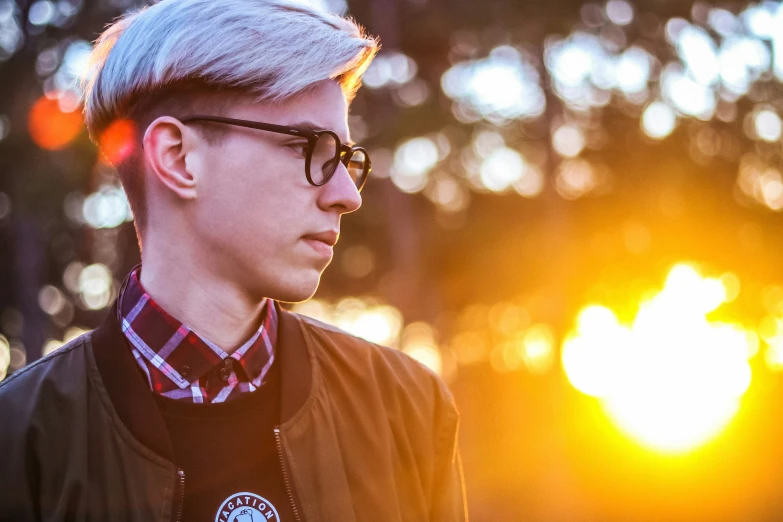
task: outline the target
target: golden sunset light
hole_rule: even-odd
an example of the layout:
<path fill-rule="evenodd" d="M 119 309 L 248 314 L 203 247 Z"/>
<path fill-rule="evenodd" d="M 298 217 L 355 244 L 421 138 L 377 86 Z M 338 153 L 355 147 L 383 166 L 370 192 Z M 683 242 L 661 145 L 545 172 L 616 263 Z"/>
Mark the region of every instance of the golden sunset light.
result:
<path fill-rule="evenodd" d="M 726 426 L 738 410 L 741 398 L 748 388 L 752 377 L 748 358 L 757 351 L 757 335 L 736 324 L 711 321 L 707 315 L 732 298 L 728 285 L 722 279 L 703 277 L 697 268 L 686 264 L 678 264 L 670 270 L 663 289 L 640 303 L 632 325 L 622 325 L 613 310 L 599 305 L 588 305 L 579 312 L 574 330 L 568 334 L 562 348 L 562 365 L 571 384 L 583 393 L 598 398 L 609 417 L 620 429 L 647 447 L 669 453 L 685 452 L 707 442 Z"/>

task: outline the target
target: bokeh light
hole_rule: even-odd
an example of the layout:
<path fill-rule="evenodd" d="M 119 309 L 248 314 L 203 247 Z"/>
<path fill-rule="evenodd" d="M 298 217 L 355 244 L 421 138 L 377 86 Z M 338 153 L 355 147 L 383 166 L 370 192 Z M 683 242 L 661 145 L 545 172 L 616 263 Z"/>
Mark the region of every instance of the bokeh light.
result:
<path fill-rule="evenodd" d="M 522 341 L 522 359 L 527 368 L 534 374 L 542 374 L 546 373 L 553 367 L 555 360 L 555 335 L 551 327 L 545 324 L 534 324 L 524 334 Z"/>
<path fill-rule="evenodd" d="M 650 137 L 656 139 L 663 139 L 672 133 L 677 123 L 677 117 L 673 110 L 666 104 L 659 101 L 650 104 L 645 110 L 642 116 L 641 123 L 643 131 Z"/>
<path fill-rule="evenodd" d="M 362 278 L 370 274 L 375 269 L 375 256 L 372 250 L 366 246 L 362 245 L 356 245 L 348 248 L 343 252 L 340 259 L 341 267 L 345 274 L 354 278 Z"/>
<path fill-rule="evenodd" d="M 675 453 L 688 451 L 708 441 L 720 432 L 738 411 L 740 399 L 751 383 L 751 369 L 747 359 L 755 352 L 757 341 L 754 333 L 736 324 L 711 321 L 706 316 L 730 299 L 729 293 L 738 293 L 739 283 L 734 275 L 723 278 L 705 278 L 692 265 L 680 264 L 672 267 L 662 290 L 640 304 L 631 326 L 623 326 L 611 309 L 596 305 L 587 306 L 579 313 L 575 328 L 567 337 L 562 346 L 562 364 L 570 382 L 582 392 L 599 398 L 612 420 L 623 430 L 643 444 L 658 450 Z"/>
<path fill-rule="evenodd" d="M 585 146 L 585 138 L 583 132 L 578 126 L 571 124 L 566 124 L 561 126 L 553 133 L 552 140 L 554 150 L 564 157 L 572 158 L 578 156 Z"/>
<path fill-rule="evenodd" d="M 61 91 L 70 91 L 75 93 L 80 96 L 81 92 L 80 79 L 87 73 L 89 66 L 89 59 L 92 49 L 92 45 L 89 41 L 79 39 L 69 43 L 63 54 L 61 65 L 54 77 L 54 86 Z"/>
<path fill-rule="evenodd" d="M 121 163 L 135 151 L 136 146 L 136 126 L 131 120 L 119 119 L 111 123 L 99 138 L 99 147 L 101 151 L 110 164 L 117 165 Z"/>
<path fill-rule="evenodd" d="M 500 46 L 492 50 L 486 59 L 455 64 L 442 77 L 441 84 L 444 94 L 455 100 L 454 113 L 458 120 L 465 121 L 483 118 L 495 124 L 502 124 L 511 120 L 533 118 L 540 116 L 545 108 L 545 99 L 538 72 L 528 59 L 516 49 L 510 46 Z"/>
<path fill-rule="evenodd" d="M 439 151 L 436 143 L 430 137 L 420 137 L 408 140 L 400 145 L 395 152 L 394 161 L 390 172 L 393 183 L 401 190 L 405 192 L 420 192 L 427 184 L 429 171 L 439 162 Z"/>
<path fill-rule="evenodd" d="M 113 280 L 111 271 L 106 265 L 99 263 L 94 263 L 83 268 L 78 275 L 78 290 L 80 294 L 81 302 L 89 309 L 98 310 L 106 307 L 109 303 L 112 296 L 112 288 Z"/>
<path fill-rule="evenodd" d="M 10 364 L 10 346 L 6 337 L 0 334 L 0 382 L 6 377 L 8 368 Z"/>
<path fill-rule="evenodd" d="M 424 103 L 430 98 L 430 88 L 424 80 L 418 78 L 398 87 L 393 94 L 393 99 L 397 105 L 404 107 L 414 107 Z"/>
<path fill-rule="evenodd" d="M 768 48 L 761 40 L 738 36 L 727 38 L 722 44 L 719 55 L 721 80 L 726 89 L 737 95 L 743 95 L 747 94 L 752 84 L 756 81 L 765 73 L 769 71 L 771 63 L 771 56 Z"/>
<path fill-rule="evenodd" d="M 582 158 L 564 160 L 558 168 L 555 183 L 555 187 L 557 191 L 563 198 L 571 200 L 580 198 L 590 193 L 600 187 L 604 181 L 594 165 L 587 160 Z"/>
<path fill-rule="evenodd" d="M 28 18 L 31 24 L 39 26 L 49 24 L 53 19 L 56 13 L 56 9 L 52 1 L 46 0 L 36 0 L 30 7 L 28 15 Z"/>
<path fill-rule="evenodd" d="M 620 89 L 626 93 L 630 94 L 642 92 L 647 86 L 650 78 L 652 65 L 654 60 L 647 51 L 640 47 L 633 46 L 623 52 L 616 60 L 616 72 L 617 84 Z"/>
<path fill-rule="evenodd" d="M 7 60 L 22 46 L 24 39 L 19 20 L 19 10 L 16 2 L 6 0 L 0 3 L 0 62 Z"/>
<path fill-rule="evenodd" d="M 781 132 L 783 129 L 783 124 L 779 115 L 775 112 L 768 109 L 757 111 L 753 117 L 753 122 L 756 135 L 762 140 L 769 142 L 777 142 L 781 137 Z"/>
<path fill-rule="evenodd" d="M 389 305 L 381 304 L 371 298 L 347 297 L 333 304 L 317 299 L 312 299 L 295 305 L 292 310 L 336 326 L 352 334 L 374 343 L 395 347 L 399 347 L 399 338 L 403 325 L 402 313 L 397 309 Z"/>
<path fill-rule="evenodd" d="M 777 168 L 767 163 L 754 154 L 748 153 L 741 158 L 737 184 L 742 194 L 769 209 L 773 211 L 783 211 L 783 176 Z"/>
<path fill-rule="evenodd" d="M 677 64 L 669 64 L 662 73 L 661 84 L 662 92 L 665 100 L 681 113 L 693 117 L 703 120 L 708 120 L 712 118 L 716 107 L 716 97 L 712 88 L 694 79 Z"/>
<path fill-rule="evenodd" d="M 346 297 L 333 304 L 317 299 L 313 299 L 294 305 L 292 310 L 333 325 L 361 338 L 375 343 L 400 349 L 438 374 L 443 375 L 445 370 L 444 361 L 432 326 L 424 322 L 416 322 L 405 325 L 400 311 L 395 307 L 380 303 L 375 299 L 367 297 Z M 453 368 L 449 369 L 453 373 Z"/>
<path fill-rule="evenodd" d="M 345 14 L 348 8 L 346 0 L 308 0 L 315 5 L 329 12 L 341 15 Z"/>
<path fill-rule="evenodd" d="M 411 58 L 400 52 L 391 51 L 387 52 L 385 51 L 378 54 L 365 73 L 363 77 L 363 84 L 372 89 L 378 89 L 389 86 L 400 86 L 409 83 L 415 78 L 418 68 L 416 62 Z"/>
<path fill-rule="evenodd" d="M 44 356 L 49 355 L 69 342 L 84 334 L 88 333 L 90 330 L 86 328 L 77 326 L 72 326 L 66 330 L 62 340 L 54 339 L 48 339 L 44 344 L 42 353 Z"/>
<path fill-rule="evenodd" d="M 676 47 L 688 74 L 701 85 L 708 86 L 717 81 L 719 77 L 720 69 L 715 42 L 705 30 L 691 25 L 686 25 L 679 32 L 677 36 Z"/>
<path fill-rule="evenodd" d="M 493 151 L 484 160 L 481 167 L 481 181 L 485 187 L 494 192 L 500 192 L 506 190 L 521 179 L 527 167 L 526 163 L 520 154 L 516 150 L 504 147 Z"/>
<path fill-rule="evenodd" d="M 632 5 L 624 0 L 608 0 L 606 7 L 606 14 L 608 19 L 614 23 L 622 26 L 630 24 L 633 19 L 634 13 Z"/>
<path fill-rule="evenodd" d="M 545 185 L 545 178 L 543 173 L 538 167 L 528 164 L 523 172 L 521 177 L 513 186 L 514 190 L 520 195 L 527 198 L 532 198 L 538 196 L 543 192 Z"/>
<path fill-rule="evenodd" d="M 121 187 L 108 185 L 102 187 L 97 191 L 87 196 L 83 201 L 82 216 L 85 223 L 94 228 L 114 228 L 122 224 L 133 220 L 133 215 L 128 201 L 124 191 Z"/>
<path fill-rule="evenodd" d="M 73 108 L 71 112 L 63 112 L 57 99 L 51 99 L 45 96 L 38 99 L 30 110 L 28 121 L 28 130 L 33 141 L 41 148 L 51 150 L 58 150 L 66 147 L 79 135 L 83 128 L 83 124 L 81 114 Z"/>
<path fill-rule="evenodd" d="M 9 357 L 8 370 L 14 371 L 24 367 L 27 363 L 27 352 L 25 347 L 19 339 L 12 339 L 8 341 L 9 349 Z"/>
<path fill-rule="evenodd" d="M 466 209 L 470 201 L 469 193 L 465 185 L 453 177 L 444 174 L 433 177 L 425 190 L 425 196 L 436 204 L 439 211 L 446 213 L 457 213 Z"/>
<path fill-rule="evenodd" d="M 407 325 L 402 333 L 401 349 L 406 353 L 426 366 L 440 376 L 443 372 L 443 362 L 441 354 L 436 341 L 436 335 L 434 329 L 426 323 L 422 322 L 417 322 Z"/>
<path fill-rule="evenodd" d="M 66 300 L 62 292 L 56 287 L 52 285 L 46 285 L 39 291 L 38 298 L 39 305 L 43 311 L 50 315 L 56 315 L 64 308 Z"/>

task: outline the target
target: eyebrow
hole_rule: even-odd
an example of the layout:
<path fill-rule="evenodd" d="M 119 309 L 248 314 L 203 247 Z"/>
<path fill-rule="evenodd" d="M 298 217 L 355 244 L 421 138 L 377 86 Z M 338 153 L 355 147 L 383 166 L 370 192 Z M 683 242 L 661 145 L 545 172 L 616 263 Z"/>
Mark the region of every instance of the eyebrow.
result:
<path fill-rule="evenodd" d="M 302 130 L 311 131 L 328 130 L 323 127 L 309 121 L 302 121 L 289 125 L 293 129 L 298 129 Z M 341 137 L 340 141 L 344 144 L 352 147 L 357 144 L 352 140 L 343 141 Z"/>

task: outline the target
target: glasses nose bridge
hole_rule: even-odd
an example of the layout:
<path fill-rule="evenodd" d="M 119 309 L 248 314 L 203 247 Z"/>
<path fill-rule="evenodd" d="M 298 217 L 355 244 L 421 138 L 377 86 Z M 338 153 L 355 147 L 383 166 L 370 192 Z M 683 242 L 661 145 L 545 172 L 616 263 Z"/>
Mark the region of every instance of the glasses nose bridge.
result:
<path fill-rule="evenodd" d="M 341 167 L 345 169 L 347 178 L 351 180 L 356 190 L 360 192 L 369 171 L 369 159 L 362 160 L 362 167 L 368 172 L 358 173 L 356 165 L 350 166 L 356 153 L 360 152 L 365 155 L 367 154 L 363 148 L 342 143 L 338 135 L 332 131 L 325 130 L 314 133 L 315 146 L 310 147 L 306 160 L 306 172 L 309 182 L 315 186 L 321 186 L 330 182 Z M 318 146 L 322 138 L 327 136 L 334 140 L 334 149 L 327 153 L 327 148 Z M 323 168 L 322 172 L 324 177 L 319 180 L 317 176 L 319 167 Z M 321 151 L 318 155 L 322 160 L 316 160 L 315 151 Z"/>
<path fill-rule="evenodd" d="M 345 144 L 341 144 L 338 151 L 338 156 L 341 162 L 347 167 L 349 162 L 354 154 L 355 150 L 354 148 L 350 146 Z"/>

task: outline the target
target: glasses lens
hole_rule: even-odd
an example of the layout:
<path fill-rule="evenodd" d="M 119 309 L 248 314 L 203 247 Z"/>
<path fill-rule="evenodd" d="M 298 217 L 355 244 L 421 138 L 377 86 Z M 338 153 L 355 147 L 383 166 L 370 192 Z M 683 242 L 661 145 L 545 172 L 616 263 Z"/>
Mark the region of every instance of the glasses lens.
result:
<path fill-rule="evenodd" d="M 313 151 L 310 164 L 310 175 L 313 182 L 317 185 L 323 184 L 332 175 L 335 170 L 339 160 L 338 153 L 338 145 L 337 141 L 333 135 L 329 133 L 321 133 L 316 141 Z"/>
<path fill-rule="evenodd" d="M 369 169 L 368 168 L 369 163 L 367 155 L 363 150 L 357 149 L 352 152 L 350 159 L 346 164 L 346 167 L 351 178 L 357 187 L 361 188 L 363 185 Z"/>

